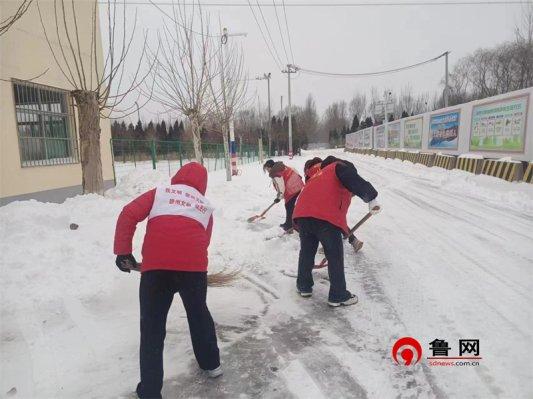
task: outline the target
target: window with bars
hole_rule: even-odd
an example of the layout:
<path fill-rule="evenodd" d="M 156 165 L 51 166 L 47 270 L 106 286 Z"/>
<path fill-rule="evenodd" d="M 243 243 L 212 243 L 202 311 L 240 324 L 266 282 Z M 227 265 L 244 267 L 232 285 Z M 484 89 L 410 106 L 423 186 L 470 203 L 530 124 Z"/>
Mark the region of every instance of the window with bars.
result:
<path fill-rule="evenodd" d="M 66 164 L 79 163 L 78 147 L 73 116 L 73 106 L 67 91 L 57 89 L 22 81 L 14 81 L 13 85 L 21 162 L 22 167 Z"/>

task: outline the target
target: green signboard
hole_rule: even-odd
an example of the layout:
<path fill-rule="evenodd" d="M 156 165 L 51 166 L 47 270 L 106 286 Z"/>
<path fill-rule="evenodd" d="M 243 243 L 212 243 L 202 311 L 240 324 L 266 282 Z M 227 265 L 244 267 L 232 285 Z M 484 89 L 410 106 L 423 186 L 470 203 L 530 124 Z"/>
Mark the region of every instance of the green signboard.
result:
<path fill-rule="evenodd" d="M 472 119 L 470 141 L 470 149 L 480 151 L 519 152 L 524 152 L 524 148 L 527 111 L 529 96 L 526 95 L 475 106 L 472 111 Z"/>
<path fill-rule="evenodd" d="M 417 119 L 412 119 L 404 121 L 404 148 L 420 149 L 421 147 L 422 140 L 423 122 L 423 118 L 415 118 Z"/>
<path fill-rule="evenodd" d="M 400 123 L 398 122 L 394 122 L 396 123 L 391 123 L 387 125 L 388 141 L 387 139 L 388 144 L 388 148 L 400 148 Z"/>

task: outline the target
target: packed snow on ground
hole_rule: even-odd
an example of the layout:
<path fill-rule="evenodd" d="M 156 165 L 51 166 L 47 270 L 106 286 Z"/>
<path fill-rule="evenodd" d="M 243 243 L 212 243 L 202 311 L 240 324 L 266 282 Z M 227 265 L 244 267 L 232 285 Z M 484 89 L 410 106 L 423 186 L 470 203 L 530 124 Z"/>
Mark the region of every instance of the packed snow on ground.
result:
<path fill-rule="evenodd" d="M 299 244 L 296 234 L 278 238 L 285 211 L 280 203 L 261 221 L 247 224 L 246 219 L 267 207 L 275 195 L 272 186 L 258 163 L 241 166 L 241 175 L 226 183 L 224 170 L 211 173 L 207 195 L 216 207 L 214 232 L 210 252 L 210 270 L 241 270 L 240 278 L 230 287 L 209 288 L 208 303 L 216 323 L 225 375 L 217 380 L 207 380 L 198 370 L 192 353 L 184 311 L 178 297 L 170 310 L 165 351 L 165 397 L 270 398 L 532 398 L 533 371 L 529 357 L 533 315 L 533 186 L 465 173 L 366 156 L 334 152 L 353 161 L 361 174 L 377 188 L 384 212 L 371 218 L 356 234 L 366 244 L 357 256 L 345 247 L 347 287 L 360 297 L 357 306 L 332 310 L 326 305 L 328 285 L 326 270 L 315 271 L 314 297 L 306 300 L 296 295 L 294 274 L 296 270 Z M 0 396 L 22 398 L 94 398 L 129 397 L 138 381 L 138 273 L 124 274 L 116 269 L 112 249 L 115 221 L 123 205 L 142 192 L 168 180 L 168 169 L 153 171 L 141 168 L 119 176 L 119 185 L 102 196 L 93 195 L 79 196 L 59 205 L 32 201 L 16 202 L 0 208 L 1 297 Z M 466 338 L 480 340 L 480 366 L 438 367 L 428 365 L 429 343 L 437 338 L 446 340 L 452 348 L 450 355 L 458 356 L 458 340 Z M 423 347 L 423 359 L 416 366 L 397 366 L 391 359 L 391 347 L 402 336 L 416 337 Z M 349 211 L 349 223 L 354 223 L 368 211 L 367 205 L 355 198 Z M 302 172 L 304 161 L 315 155 L 325 156 L 329 152 L 314 152 L 285 162 Z M 135 235 L 134 248 L 138 260 L 144 231 L 143 222 Z M 80 225 L 76 231 L 69 228 L 71 222 Z"/>

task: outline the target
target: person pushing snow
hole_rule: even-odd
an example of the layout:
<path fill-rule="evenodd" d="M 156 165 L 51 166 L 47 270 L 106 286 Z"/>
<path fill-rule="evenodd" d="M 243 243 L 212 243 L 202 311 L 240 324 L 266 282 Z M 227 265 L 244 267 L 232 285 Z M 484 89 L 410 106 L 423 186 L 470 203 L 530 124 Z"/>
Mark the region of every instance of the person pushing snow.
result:
<path fill-rule="evenodd" d="M 330 281 L 330 288 L 328 298 L 328 304 L 333 307 L 344 306 L 355 304 L 358 300 L 357 296 L 347 290 L 345 282 L 342 235 L 348 235 L 347 214 L 351 201 L 352 196 L 356 195 L 369 205 L 369 212 L 373 214 L 377 213 L 382 209 L 376 200 L 378 194 L 373 186 L 359 175 L 354 165 L 350 162 L 330 156 L 320 163 L 320 171 L 316 167 L 314 174 L 311 174 L 296 203 L 293 215 L 294 226 L 299 231 L 300 243 L 300 249 L 298 265 L 297 290 L 302 297 L 310 297 L 312 293 L 313 281 L 312 270 L 314 266 L 314 260 L 319 243 L 323 245 L 328 264 L 328 273 Z"/>
<path fill-rule="evenodd" d="M 114 244 L 114 252 L 117 256 L 116 265 L 122 272 L 128 272 L 138 264 L 132 254 L 132 240 L 138 223 L 148 217 L 142 252 L 143 258 L 139 291 L 141 340 L 140 345 L 140 368 L 141 380 L 135 389 L 139 398 L 160 398 L 163 381 L 163 354 L 167 315 L 176 292 L 180 295 L 186 312 L 194 353 L 200 368 L 210 377 L 219 377 L 222 373 L 214 323 L 206 303 L 208 252 L 213 223 L 213 208 L 205 197 L 207 185 L 207 169 L 198 163 L 192 162 L 183 166 L 171 180 L 170 185 L 153 189 L 143 194 L 124 207 L 117 221 Z"/>
<path fill-rule="evenodd" d="M 322 159 L 318 157 L 309 160 L 305 162 L 304 168 L 305 182 L 307 183 L 309 179 L 318 173 L 321 169 Z M 351 244 L 355 252 L 357 252 L 363 247 L 363 242 L 357 239 L 357 237 L 352 233 L 348 238 L 349 243 Z"/>
<path fill-rule="evenodd" d="M 279 203 L 283 197 L 285 203 L 286 215 L 286 219 L 284 223 L 279 226 L 286 232 L 292 229 L 293 225 L 292 220 L 292 215 L 297 198 L 304 185 L 302 178 L 294 169 L 283 164 L 283 162 L 274 162 L 271 158 L 265 162 L 263 169 L 264 171 L 268 172 L 269 176 L 273 181 L 273 184 L 277 192 L 277 196 L 274 200 L 275 203 Z"/>

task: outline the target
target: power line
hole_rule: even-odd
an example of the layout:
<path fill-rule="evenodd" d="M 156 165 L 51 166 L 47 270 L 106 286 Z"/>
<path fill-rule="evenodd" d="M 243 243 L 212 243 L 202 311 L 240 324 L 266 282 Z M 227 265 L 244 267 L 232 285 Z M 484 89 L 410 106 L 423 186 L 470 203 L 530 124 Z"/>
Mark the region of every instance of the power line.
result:
<path fill-rule="evenodd" d="M 259 22 L 256 16 L 252 6 L 250 2 L 250 0 L 247 0 L 251 11 L 255 21 L 260 31 L 262 37 L 273 60 L 278 68 L 281 69 L 281 65 L 280 64 L 274 55 L 266 38 Z"/>
<path fill-rule="evenodd" d="M 286 7 L 285 9 L 286 3 L 285 5 L 285 0 L 282 0 L 284 14 L 286 27 L 288 38 L 289 46 L 291 54 L 291 58 L 293 65 L 294 63 L 294 55 L 293 53 L 291 41 L 289 28 L 288 25 L 288 21 L 286 11 Z"/>
<path fill-rule="evenodd" d="M 438 56 L 418 63 L 398 68 L 381 71 L 377 72 L 355 73 L 341 73 L 327 72 L 308 69 L 297 66 L 294 66 L 297 71 L 313 75 L 324 76 L 338 77 L 345 78 L 352 78 L 370 76 L 377 76 L 399 72 L 406 70 L 412 69 L 426 64 L 434 62 L 448 54 L 448 51 Z"/>
<path fill-rule="evenodd" d="M 285 44 L 285 41 L 283 37 L 284 36 L 282 31 L 280 22 L 278 14 L 277 9 L 275 2 L 275 0 L 272 0 L 274 7 L 277 23 L 281 38 L 282 42 L 283 49 L 286 57 L 287 63 L 289 63 L 289 59 Z"/>
<path fill-rule="evenodd" d="M 184 29 L 185 29 L 195 34 L 206 37 L 222 37 L 219 35 L 213 35 L 207 34 L 200 32 L 198 32 L 179 22 L 177 20 L 162 9 L 160 7 L 161 3 L 157 3 L 151 0 L 149 0 L 149 4 L 153 5 L 154 6 L 164 15 L 176 24 Z M 127 4 L 131 4 L 133 3 L 129 3 L 126 1 Z"/>
<path fill-rule="evenodd" d="M 284 64 L 283 63 L 279 54 L 277 50 L 277 47 L 274 42 L 272 37 L 262 10 L 258 0 L 256 0 L 257 5 L 259 10 L 266 29 L 268 35 L 270 39 L 272 46 L 277 57 L 280 62 L 280 64 Z"/>
<path fill-rule="evenodd" d="M 504 1 L 500 0 L 490 1 L 460 1 L 439 1 L 433 2 L 427 1 L 379 2 L 365 2 L 327 3 L 329 2 L 315 3 L 302 2 L 294 3 L 285 3 L 284 6 L 289 7 L 323 7 L 327 8 L 340 7 L 400 7 L 423 6 L 473 6 L 480 5 L 484 6 L 491 5 L 526 5 L 531 2 L 527 0 L 514 0 Z M 202 7 L 245 7 L 248 5 L 243 2 L 227 2 L 223 3 L 211 2 L 201 2 Z M 151 5 L 151 2 L 143 0 L 125 0 L 119 4 L 138 5 Z M 167 6 L 176 4 L 170 1 L 159 1 L 155 3 L 161 6 Z M 275 5 L 264 2 L 257 4 L 262 7 L 275 7 Z M 195 6 L 196 3 L 190 2 L 187 3 L 183 2 L 180 6 Z M 107 4 L 107 1 L 101 0 L 97 2 L 101 4 Z"/>

